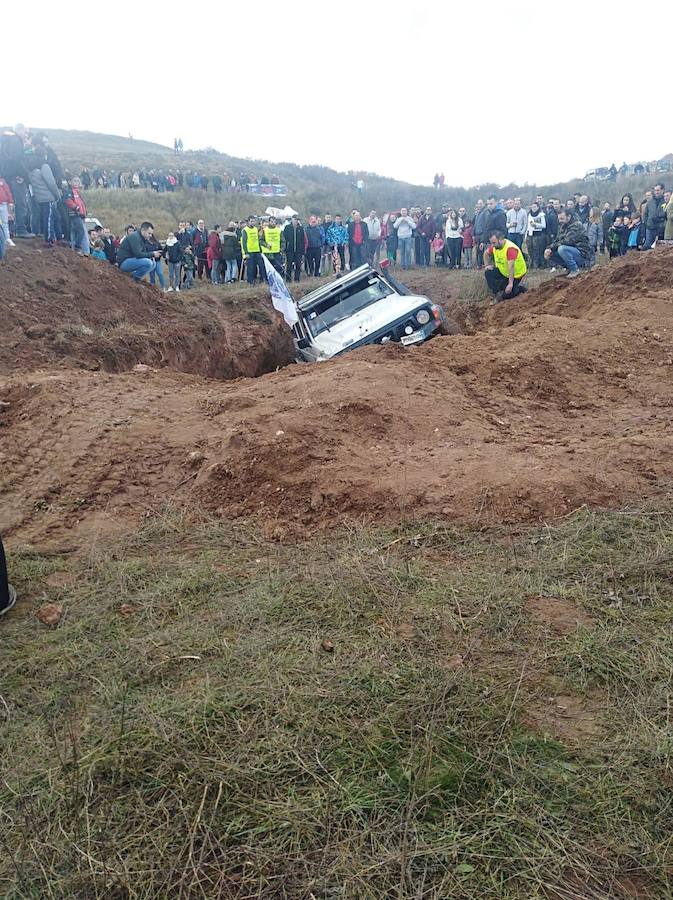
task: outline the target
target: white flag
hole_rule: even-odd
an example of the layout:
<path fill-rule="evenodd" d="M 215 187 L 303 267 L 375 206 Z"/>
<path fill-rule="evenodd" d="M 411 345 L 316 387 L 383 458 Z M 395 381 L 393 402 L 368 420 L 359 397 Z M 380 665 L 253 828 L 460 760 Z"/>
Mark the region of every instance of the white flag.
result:
<path fill-rule="evenodd" d="M 298 316 L 294 302 L 281 276 L 268 260 L 264 254 L 263 256 L 267 279 L 269 284 L 272 297 L 272 303 L 275 309 L 281 313 L 290 328 L 298 322 Z"/>

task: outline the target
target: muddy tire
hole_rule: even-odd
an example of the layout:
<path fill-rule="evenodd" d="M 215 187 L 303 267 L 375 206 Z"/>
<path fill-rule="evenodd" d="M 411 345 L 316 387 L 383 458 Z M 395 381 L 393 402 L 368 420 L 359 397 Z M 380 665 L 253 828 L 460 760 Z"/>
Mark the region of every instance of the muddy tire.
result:
<path fill-rule="evenodd" d="M 458 324 L 453 320 L 447 319 L 439 326 L 438 333 L 445 336 L 462 334 L 462 330 Z"/>

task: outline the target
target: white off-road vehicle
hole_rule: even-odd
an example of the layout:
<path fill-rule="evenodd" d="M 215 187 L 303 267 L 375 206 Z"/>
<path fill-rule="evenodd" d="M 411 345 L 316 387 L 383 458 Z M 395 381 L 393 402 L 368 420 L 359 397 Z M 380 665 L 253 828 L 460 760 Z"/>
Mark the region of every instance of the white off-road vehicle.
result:
<path fill-rule="evenodd" d="M 299 359 L 311 362 L 325 360 L 367 344 L 380 344 L 392 341 L 408 345 L 418 344 L 438 333 L 454 333 L 456 329 L 447 326 L 443 309 L 426 297 L 414 295 L 387 270 L 383 272 L 368 265 L 364 265 L 306 295 L 296 302 L 299 319 L 293 329 Z"/>

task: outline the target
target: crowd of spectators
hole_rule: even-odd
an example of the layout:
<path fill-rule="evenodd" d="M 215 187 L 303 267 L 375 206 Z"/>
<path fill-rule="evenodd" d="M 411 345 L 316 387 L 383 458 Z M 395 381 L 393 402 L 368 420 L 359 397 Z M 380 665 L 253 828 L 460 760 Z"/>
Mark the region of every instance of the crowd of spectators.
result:
<path fill-rule="evenodd" d="M 567 199 L 536 197 L 524 205 L 519 197 L 479 199 L 473 211 L 444 205 L 437 213 L 430 207 L 405 207 L 379 215 L 375 209 L 363 216 L 354 208 L 346 218 L 336 214 L 312 215 L 305 222 L 297 215 L 283 222 L 269 216 L 207 227 L 204 221 L 181 222 L 160 242 L 150 222 L 129 226 L 117 237 L 104 227 L 86 228 L 87 211 L 81 191 L 94 187 L 110 187 L 110 172 L 83 169 L 76 177 L 66 172 L 44 133 L 31 135 L 21 125 L 0 137 L 0 252 L 17 238 L 41 235 L 47 245 L 64 242 L 80 253 L 106 260 L 138 279 L 148 277 L 166 291 L 188 289 L 196 280 L 208 278 L 213 284 L 227 284 L 245 276 L 250 284 L 265 277 L 264 259 L 291 280 L 337 273 L 367 262 L 377 266 L 383 254 L 391 264 L 403 267 L 483 268 L 495 234 L 520 250 L 529 268 L 564 267 L 570 274 L 594 264 L 598 252 L 612 257 L 651 247 L 660 240 L 673 240 L 673 206 L 670 192 L 659 182 L 637 202 L 628 192 L 614 208 L 608 202 L 598 208 L 585 193 Z M 192 173 L 157 177 L 155 173 L 133 172 L 130 183 L 167 191 L 181 185 L 209 187 L 203 176 Z M 237 183 L 247 183 L 250 176 L 242 172 Z"/>
<path fill-rule="evenodd" d="M 189 189 L 208 191 L 209 187 L 215 194 L 224 193 L 249 192 L 257 186 L 279 186 L 281 183 L 278 175 L 264 175 L 260 177 L 244 172 L 234 176 L 225 173 L 205 174 L 189 170 L 141 168 L 124 172 L 96 167 L 91 169 L 84 167 L 78 175 L 84 190 L 97 189 L 107 190 L 130 189 L 150 189 L 159 193 L 172 192 L 176 190 Z"/>

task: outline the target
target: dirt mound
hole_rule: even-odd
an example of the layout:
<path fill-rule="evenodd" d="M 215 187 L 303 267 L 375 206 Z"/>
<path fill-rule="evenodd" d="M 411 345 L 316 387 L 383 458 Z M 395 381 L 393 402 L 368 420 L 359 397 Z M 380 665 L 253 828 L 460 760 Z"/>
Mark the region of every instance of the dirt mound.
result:
<path fill-rule="evenodd" d="M 270 533 L 325 526 L 342 519 L 392 522 L 436 517 L 478 523 L 533 520 L 565 514 L 583 503 L 609 505 L 662 490 L 673 476 L 673 433 L 669 425 L 673 397 L 673 290 L 664 277 L 673 261 L 673 252 L 658 252 L 569 281 L 552 284 L 489 314 L 488 329 L 473 336 L 440 337 L 420 347 L 374 346 L 323 364 L 294 366 L 264 377 L 219 384 L 163 369 L 118 375 L 70 370 L 7 379 L 0 395 L 0 431 L 3 454 L 3 528 L 21 529 L 27 537 L 86 523 L 133 518 L 167 500 L 202 506 L 224 516 L 262 514 Z M 151 307 L 163 316 L 163 298 Z M 614 284 L 622 285 L 616 298 L 609 291 Z M 137 287 L 138 298 L 155 297 Z"/>
<path fill-rule="evenodd" d="M 614 321 L 623 311 L 630 317 L 636 310 L 648 315 L 654 311 L 664 313 L 669 307 L 671 296 L 671 270 L 673 266 L 673 251 L 668 247 L 646 252 L 633 252 L 607 266 L 598 267 L 574 280 L 568 280 L 564 273 L 545 282 L 515 304 L 502 303 L 495 307 L 487 318 L 489 324 L 510 325 L 535 315 L 550 315 L 592 319 L 598 321 L 605 318 Z"/>
<path fill-rule="evenodd" d="M 293 346 L 287 328 L 272 307 L 268 295 L 246 296 L 240 304 L 221 293 L 210 296 L 200 292 L 169 296 L 146 284 L 138 284 L 105 262 L 79 256 L 64 248 L 41 249 L 31 242 L 22 242 L 0 268 L 0 312 L 3 328 L 0 375 L 58 366 L 118 372 L 129 370 L 138 362 L 216 378 L 231 378 L 269 373 L 293 358 Z"/>

